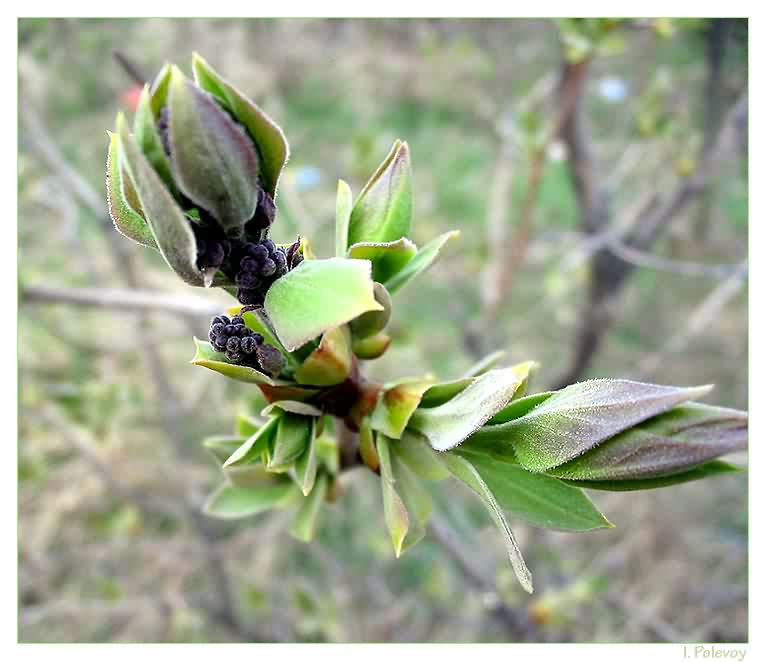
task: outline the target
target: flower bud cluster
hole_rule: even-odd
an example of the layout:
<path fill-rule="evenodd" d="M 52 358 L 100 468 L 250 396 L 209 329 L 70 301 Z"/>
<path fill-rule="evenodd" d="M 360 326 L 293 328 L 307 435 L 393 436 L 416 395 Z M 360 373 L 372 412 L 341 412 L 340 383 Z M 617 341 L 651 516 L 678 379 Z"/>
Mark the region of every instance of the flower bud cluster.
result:
<path fill-rule="evenodd" d="M 209 334 L 209 339 L 214 349 L 221 352 L 225 352 L 228 360 L 232 362 L 252 367 L 266 374 L 277 376 L 284 366 L 284 358 L 277 348 L 264 343 L 264 339 L 262 335 L 249 329 L 245 324 L 243 318 L 238 315 L 231 318 L 223 315 L 212 318 Z"/>

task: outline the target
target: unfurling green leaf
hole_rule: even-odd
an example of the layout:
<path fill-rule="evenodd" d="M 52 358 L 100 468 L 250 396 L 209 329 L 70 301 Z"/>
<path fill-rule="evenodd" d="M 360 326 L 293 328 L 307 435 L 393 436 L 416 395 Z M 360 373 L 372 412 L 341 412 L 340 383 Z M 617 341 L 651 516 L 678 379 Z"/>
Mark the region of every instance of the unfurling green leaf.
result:
<path fill-rule="evenodd" d="M 117 134 L 108 132 L 110 143 L 107 160 L 107 199 L 109 213 L 115 227 L 122 235 L 145 246 L 158 250 L 156 242 L 147 222 L 142 215 L 140 203 L 132 182 L 127 174 L 123 170 L 120 160 L 120 140 Z"/>
<path fill-rule="evenodd" d="M 428 389 L 424 394 L 421 401 L 420 407 L 425 409 L 439 406 L 446 403 L 464 390 L 477 379 L 473 377 L 467 377 L 447 382 L 443 382 L 435 384 Z"/>
<path fill-rule="evenodd" d="M 328 486 L 328 479 L 326 475 L 322 474 L 317 477 L 316 482 L 310 494 L 304 498 L 302 502 L 291 530 L 291 534 L 298 539 L 304 542 L 310 542 L 314 536 L 321 507 L 326 497 Z"/>
<path fill-rule="evenodd" d="M 363 314 L 351 321 L 349 325 L 355 339 L 364 339 L 375 335 L 383 331 L 390 319 L 392 306 L 392 301 L 385 287 L 380 282 L 374 282 L 374 295 L 376 300 L 383 308 L 383 310 L 370 311 Z"/>
<path fill-rule="evenodd" d="M 289 146 L 281 129 L 265 112 L 222 77 L 196 52 L 193 56 L 193 70 L 196 82 L 203 89 L 217 98 L 247 130 L 258 149 L 260 156 L 262 186 L 274 199 L 282 170 L 289 157 Z"/>
<path fill-rule="evenodd" d="M 309 435 L 309 440 L 305 450 L 297 459 L 294 466 L 295 481 L 301 490 L 304 496 L 308 496 L 314 487 L 317 476 L 318 462 L 316 431 L 316 419 L 311 419 L 312 423 Z"/>
<path fill-rule="evenodd" d="M 611 437 L 645 420 L 669 410 L 676 405 L 703 396 L 711 390 L 710 386 L 682 388 L 655 385 L 623 380 L 598 379 L 575 384 L 553 394 L 523 416 L 498 425 L 488 425 L 471 437 L 471 447 L 484 447 L 502 455 L 513 454 L 523 466 L 532 471 L 541 472 L 554 468 L 582 454 Z"/>
<path fill-rule="evenodd" d="M 682 473 L 727 453 L 746 448 L 748 418 L 745 412 L 695 403 L 678 406 L 666 413 L 650 419 L 609 439 L 596 448 L 579 457 L 548 471 L 562 478 L 588 481 L 646 479 Z"/>
<path fill-rule="evenodd" d="M 455 230 L 446 233 L 434 239 L 422 247 L 410 261 L 395 275 L 384 283 L 388 291 L 392 294 L 403 287 L 419 274 L 430 267 L 433 262 L 437 258 L 442 247 L 447 241 L 460 235 L 460 231 Z"/>
<path fill-rule="evenodd" d="M 397 240 L 409 234 L 413 210 L 413 198 L 409 151 L 407 144 L 396 140 L 391 151 L 362 190 L 353 207 L 349 223 L 348 242 L 350 246 L 360 242 L 388 242 Z"/>
<path fill-rule="evenodd" d="M 279 422 L 279 417 L 273 417 L 249 437 L 242 445 L 238 447 L 224 463 L 224 467 L 249 464 L 260 461 L 263 454 L 273 443 L 277 430 Z"/>
<path fill-rule="evenodd" d="M 493 494 L 504 511 L 512 517 L 518 517 L 540 527 L 572 531 L 585 531 L 613 526 L 581 490 L 558 479 L 542 474 L 532 473 L 515 462 L 502 458 L 495 458 L 485 454 L 469 452 L 460 448 L 455 451 L 472 464 Z"/>
<path fill-rule="evenodd" d="M 525 381 L 530 370 L 535 364 L 530 361 L 506 369 L 492 370 L 475 379 L 470 385 L 446 403 L 436 407 L 416 410 L 410 420 L 409 426 L 423 434 L 435 450 L 446 451 L 458 445 L 482 426 L 509 402 L 521 384 Z"/>
<path fill-rule="evenodd" d="M 385 518 L 396 556 L 400 557 L 401 553 L 422 539 L 425 534 L 425 527 L 431 512 L 431 501 L 428 495 L 406 467 L 391 451 L 391 446 L 399 442 L 387 439 L 384 435 L 377 435 L 377 447 L 380 463 Z"/>
<path fill-rule="evenodd" d="M 346 324 L 327 330 L 323 335 L 319 345 L 305 360 L 295 373 L 295 380 L 300 384 L 319 386 L 332 386 L 344 382 L 348 377 L 352 369 L 353 360 L 350 331 Z"/>
<path fill-rule="evenodd" d="M 495 497 L 473 465 L 461 456 L 448 452 L 439 456 L 453 475 L 476 493 L 481 499 L 497 527 L 502 532 L 510 562 L 517 578 L 524 590 L 529 593 L 533 592 L 532 576 L 526 565 L 515 539 L 502 510 Z"/>
<path fill-rule="evenodd" d="M 225 353 L 215 351 L 208 342 L 195 338 L 196 354 L 190 362 L 195 365 L 202 366 L 236 380 L 248 383 L 275 385 L 275 381 L 268 376 L 252 367 L 231 363 L 227 358 Z"/>
<path fill-rule="evenodd" d="M 118 115 L 117 126 L 123 162 L 137 194 L 143 214 L 150 228 L 157 246 L 167 263 L 186 283 L 196 286 L 205 286 L 206 279 L 196 265 L 197 257 L 196 241 L 191 227 L 186 217 L 151 165 L 137 147 L 133 137 L 129 134 L 122 115 Z"/>
<path fill-rule="evenodd" d="M 344 180 L 339 180 L 337 189 L 335 234 L 336 244 L 336 257 L 346 257 L 348 245 L 347 246 L 349 222 L 353 203 L 351 190 L 348 184 Z"/>
<path fill-rule="evenodd" d="M 204 512 L 211 516 L 224 519 L 233 519 L 251 516 L 278 507 L 283 507 L 300 494 L 298 489 L 290 480 L 278 483 L 249 488 L 233 486 L 227 484 L 223 485 L 210 496 L 203 507 Z"/>
<path fill-rule="evenodd" d="M 214 98 L 187 79 L 175 66 L 172 70 L 169 94 L 169 132 L 174 178 L 185 195 L 210 213 L 227 233 L 239 237 L 245 224 L 254 214 L 259 196 L 259 156 L 251 139 L 216 102 Z"/>
<path fill-rule="evenodd" d="M 389 437 L 396 439 L 400 438 L 411 417 L 416 410 L 421 400 L 423 393 L 433 384 L 433 380 L 413 378 L 401 380 L 392 384 L 385 385 L 371 416 L 371 427 Z"/>
<path fill-rule="evenodd" d="M 352 258 L 369 259 L 372 264 L 372 278 L 379 283 L 384 283 L 389 281 L 404 268 L 417 253 L 417 246 L 407 238 L 403 237 L 395 241 L 380 243 L 369 242 L 357 243 L 349 248 L 348 256 Z"/>
<path fill-rule="evenodd" d="M 322 260 L 306 260 L 287 274 L 275 281 L 268 291 L 265 302 L 265 309 L 282 343 L 288 351 L 292 351 L 331 328 L 345 323 L 365 312 L 372 310 L 381 310 L 382 306 L 375 300 L 370 272 L 371 266 L 369 261 L 333 258 Z"/>
<path fill-rule="evenodd" d="M 314 428 L 314 418 L 286 412 L 279 420 L 276 434 L 268 451 L 268 461 L 267 468 L 273 471 L 285 471 L 303 454 L 310 442 Z"/>

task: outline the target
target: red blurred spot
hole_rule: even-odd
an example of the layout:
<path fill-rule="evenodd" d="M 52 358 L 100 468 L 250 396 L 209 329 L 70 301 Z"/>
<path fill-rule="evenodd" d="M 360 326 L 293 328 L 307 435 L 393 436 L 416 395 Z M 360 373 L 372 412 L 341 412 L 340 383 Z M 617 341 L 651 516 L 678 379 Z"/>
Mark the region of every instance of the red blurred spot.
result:
<path fill-rule="evenodd" d="M 143 87 L 137 84 L 133 84 L 121 92 L 120 97 L 120 102 L 131 111 L 135 111 L 137 109 L 139 101 L 143 88 Z"/>

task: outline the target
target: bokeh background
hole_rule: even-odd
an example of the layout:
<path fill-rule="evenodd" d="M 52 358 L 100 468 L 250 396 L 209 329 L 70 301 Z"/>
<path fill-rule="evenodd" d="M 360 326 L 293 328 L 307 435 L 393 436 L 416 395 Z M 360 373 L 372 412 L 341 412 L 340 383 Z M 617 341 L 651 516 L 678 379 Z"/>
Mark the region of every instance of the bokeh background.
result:
<path fill-rule="evenodd" d="M 21 19 L 19 23 L 19 236 L 20 246 L 19 637 L 21 641 L 416 641 L 420 642 L 551 641 L 745 641 L 747 634 L 747 476 L 736 475 L 644 493 L 592 493 L 616 529 L 586 534 L 560 534 L 512 521 L 538 588 L 530 598 L 515 583 L 500 541 L 481 506 L 460 488 L 437 485 L 437 518 L 426 540 L 395 561 L 386 532 L 376 477 L 362 469 L 346 475 L 344 494 L 326 513 L 316 542 L 307 546 L 290 538 L 284 512 L 224 525 L 199 515 L 199 503 L 220 479 L 216 464 L 199 446 L 204 435 L 229 432 L 249 388 L 190 365 L 193 335 L 205 335 L 207 310 L 231 303 L 226 293 L 191 290 L 175 279 L 156 254 L 118 237 L 105 216 L 104 165 L 108 130 L 118 109 L 130 112 L 139 92 L 132 78 L 152 77 L 167 60 L 188 70 L 193 49 L 265 107 L 286 131 L 292 150 L 279 195 L 279 217 L 272 234 L 281 242 L 306 233 L 320 254 L 331 253 L 336 180 L 343 176 L 357 192 L 397 136 L 411 145 L 416 196 L 415 239 L 419 244 L 455 227 L 463 233 L 431 270 L 397 296 L 393 347 L 375 371 L 380 378 L 430 371 L 447 378 L 461 373 L 485 351 L 503 346 L 514 360 L 540 360 L 534 389 L 601 375 L 683 385 L 714 382 L 713 403 L 747 409 L 747 20 L 711 19 L 581 23 L 546 20 L 98 19 Z M 140 292 L 147 307 L 126 304 L 125 291 Z M 113 58 L 116 48 L 128 58 L 132 72 Z"/>

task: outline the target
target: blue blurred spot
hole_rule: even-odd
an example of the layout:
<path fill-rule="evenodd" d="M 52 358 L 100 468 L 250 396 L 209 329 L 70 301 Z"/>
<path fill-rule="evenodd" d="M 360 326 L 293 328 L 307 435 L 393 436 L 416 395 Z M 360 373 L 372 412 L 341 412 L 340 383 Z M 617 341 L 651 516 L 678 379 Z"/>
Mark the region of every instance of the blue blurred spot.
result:
<path fill-rule="evenodd" d="M 305 191 L 317 186 L 321 182 L 322 176 L 321 171 L 317 168 L 313 166 L 301 166 L 295 174 L 296 189 L 299 191 Z"/>
<path fill-rule="evenodd" d="M 628 85 L 624 80 L 614 77 L 607 77 L 600 80 L 599 85 L 599 94 L 607 101 L 611 103 L 618 103 L 624 100 L 628 93 Z"/>

